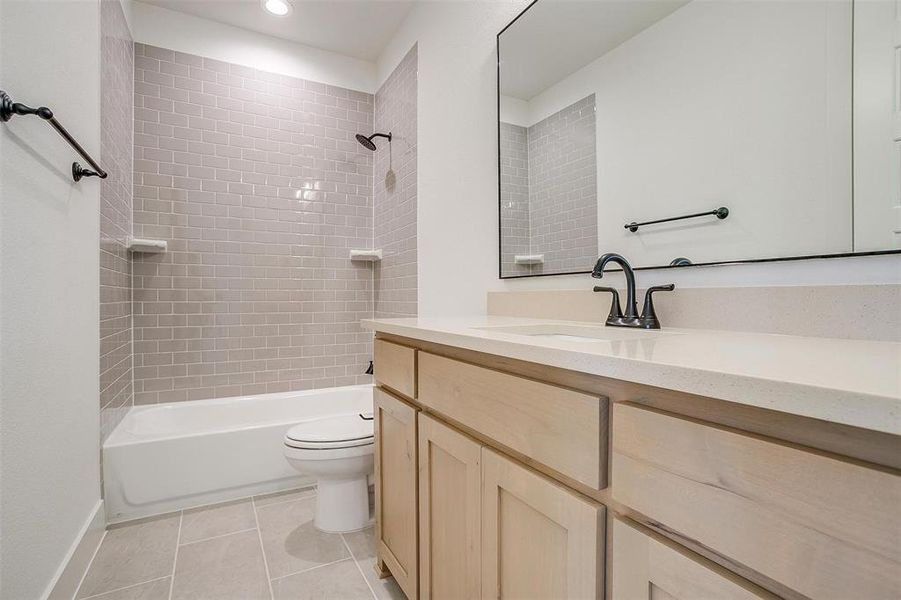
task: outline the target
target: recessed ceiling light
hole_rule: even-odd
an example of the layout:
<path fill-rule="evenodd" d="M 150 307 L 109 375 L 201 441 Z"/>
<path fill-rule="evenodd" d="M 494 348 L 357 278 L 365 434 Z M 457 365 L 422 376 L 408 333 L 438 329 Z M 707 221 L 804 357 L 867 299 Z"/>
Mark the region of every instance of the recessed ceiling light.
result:
<path fill-rule="evenodd" d="M 261 0 L 261 3 L 264 9 L 269 13 L 276 16 L 286 16 L 291 12 L 292 6 L 288 0 Z"/>

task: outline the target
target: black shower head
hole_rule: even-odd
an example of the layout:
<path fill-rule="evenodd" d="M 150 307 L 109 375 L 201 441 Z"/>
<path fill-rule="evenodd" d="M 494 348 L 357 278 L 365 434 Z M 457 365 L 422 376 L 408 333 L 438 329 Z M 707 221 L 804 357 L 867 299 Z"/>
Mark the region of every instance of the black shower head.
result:
<path fill-rule="evenodd" d="M 379 133 L 375 133 L 368 137 L 361 134 L 356 134 L 356 140 L 365 148 L 371 151 L 375 151 L 377 148 L 373 142 L 373 138 L 378 137 L 382 137 L 387 138 L 390 143 L 392 136 L 390 132 L 387 134 Z"/>

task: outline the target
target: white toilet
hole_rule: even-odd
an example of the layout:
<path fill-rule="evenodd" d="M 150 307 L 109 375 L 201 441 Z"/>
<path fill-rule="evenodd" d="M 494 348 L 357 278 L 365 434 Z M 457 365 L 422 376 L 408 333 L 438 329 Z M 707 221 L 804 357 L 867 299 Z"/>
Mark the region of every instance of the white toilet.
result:
<path fill-rule="evenodd" d="M 317 477 L 317 503 L 314 524 L 317 529 L 327 532 L 348 532 L 363 529 L 370 525 L 369 506 L 368 477 L 373 471 L 373 425 L 372 416 L 355 413 L 324 418 L 298 424 L 288 431 L 285 438 L 285 457 L 298 472 Z"/>

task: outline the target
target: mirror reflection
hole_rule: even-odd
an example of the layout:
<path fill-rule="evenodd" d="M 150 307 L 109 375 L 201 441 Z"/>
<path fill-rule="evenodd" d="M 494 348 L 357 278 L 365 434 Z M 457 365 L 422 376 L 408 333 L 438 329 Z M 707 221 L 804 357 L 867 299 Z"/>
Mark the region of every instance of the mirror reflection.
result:
<path fill-rule="evenodd" d="M 620 252 L 639 267 L 695 264 L 891 250 L 901 247 L 897 113 L 893 93 L 896 23 L 893 3 L 820 0 L 567 1 L 539 0 L 498 36 L 500 113 L 499 142 L 501 277 L 589 271 L 600 252 Z"/>

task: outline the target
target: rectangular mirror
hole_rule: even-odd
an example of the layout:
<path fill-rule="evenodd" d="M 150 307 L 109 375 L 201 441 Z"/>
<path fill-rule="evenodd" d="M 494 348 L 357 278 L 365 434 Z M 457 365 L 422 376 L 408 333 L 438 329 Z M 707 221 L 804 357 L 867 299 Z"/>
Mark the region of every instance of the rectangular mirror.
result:
<path fill-rule="evenodd" d="M 895 252 L 901 248 L 901 116 L 896 79 L 899 20 L 894 1 L 808 0 L 653 0 L 571 1 L 537 0 L 498 35 L 500 277 L 513 277 L 588 272 L 601 252 L 619 252 L 640 268 Z"/>

